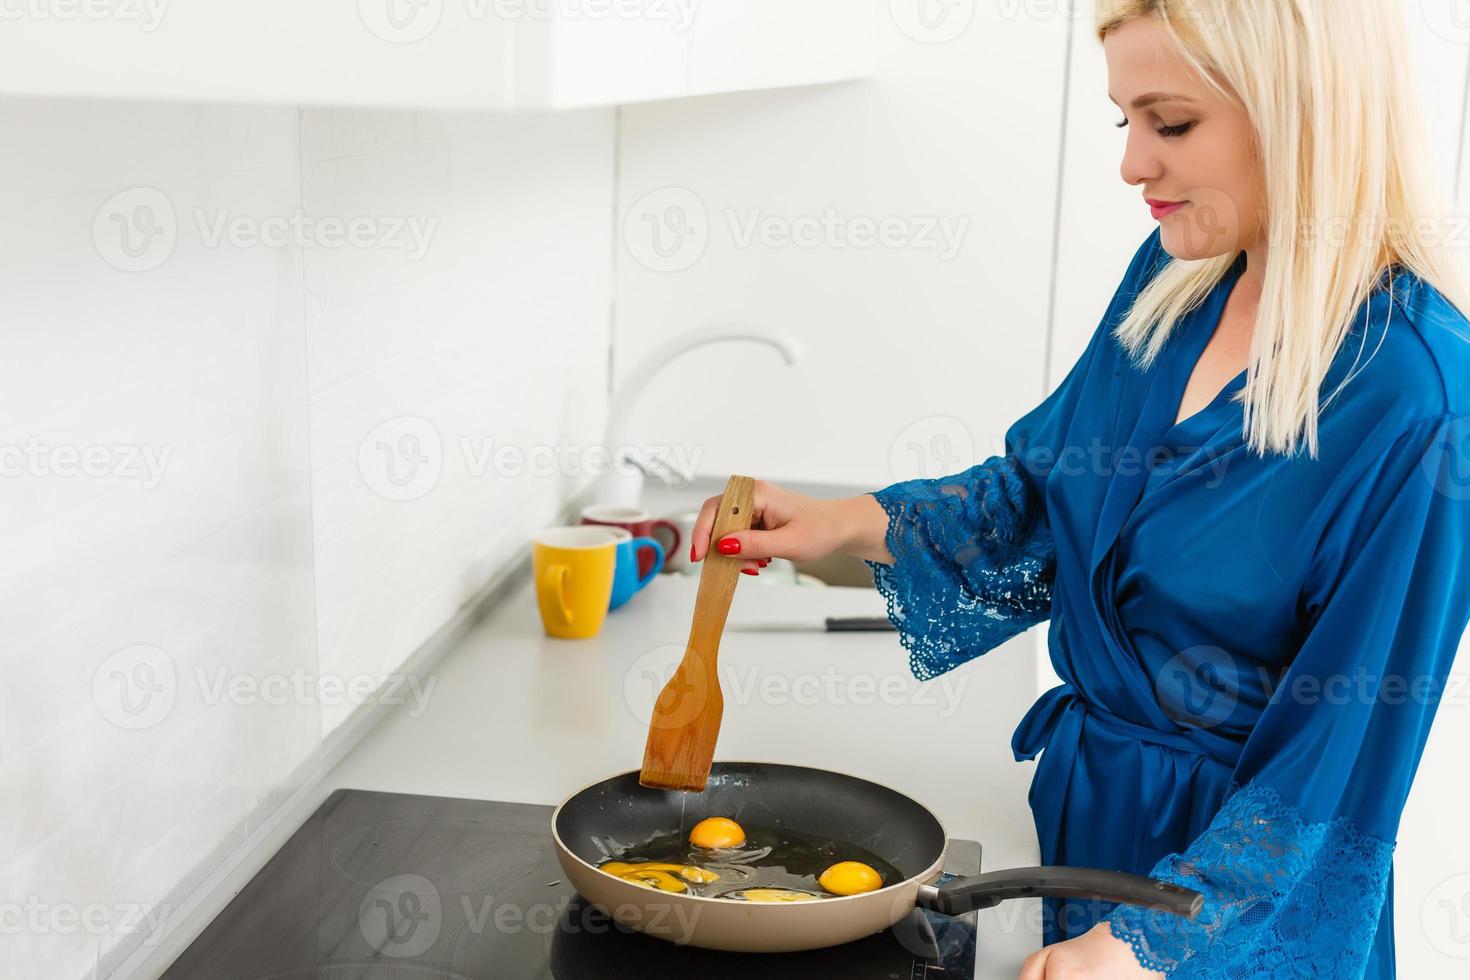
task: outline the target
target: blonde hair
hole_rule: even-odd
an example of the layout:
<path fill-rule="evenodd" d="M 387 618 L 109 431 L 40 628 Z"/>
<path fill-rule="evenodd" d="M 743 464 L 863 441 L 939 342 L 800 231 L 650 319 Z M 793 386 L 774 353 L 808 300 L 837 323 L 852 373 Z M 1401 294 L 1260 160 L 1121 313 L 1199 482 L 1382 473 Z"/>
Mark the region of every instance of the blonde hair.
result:
<path fill-rule="evenodd" d="M 1431 169 L 1399 0 L 1127 0 L 1098 0 L 1096 33 L 1100 40 L 1133 17 L 1154 16 L 1183 56 L 1218 93 L 1243 107 L 1253 123 L 1268 205 L 1265 223 L 1269 252 L 1244 389 L 1234 397 L 1242 403 L 1248 445 L 1257 452 L 1294 453 L 1303 439 L 1315 458 L 1320 388 L 1357 312 L 1388 268 L 1396 263 L 1429 283 L 1462 311 L 1470 310 L 1470 292 L 1445 237 L 1420 222 L 1447 216 L 1437 175 Z M 1152 362 L 1180 318 L 1204 298 L 1234 264 L 1235 254 L 1194 261 L 1171 260 L 1138 297 L 1116 332 L 1121 344 L 1146 365 Z"/>

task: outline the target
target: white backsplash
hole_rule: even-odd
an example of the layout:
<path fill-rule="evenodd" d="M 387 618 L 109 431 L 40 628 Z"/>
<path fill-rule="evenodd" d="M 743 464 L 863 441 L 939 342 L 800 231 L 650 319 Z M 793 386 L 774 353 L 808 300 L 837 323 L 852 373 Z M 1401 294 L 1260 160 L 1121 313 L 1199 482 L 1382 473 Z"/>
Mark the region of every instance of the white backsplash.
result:
<path fill-rule="evenodd" d="M 605 110 L 520 118 L 8 99 L 0 103 L 0 194 L 6 231 L 0 238 L 0 452 L 0 534 L 5 542 L 0 652 L 6 692 L 0 706 L 0 901 L 19 905 L 29 927 L 0 941 L 0 976 L 66 978 L 102 975 L 135 941 L 138 915 L 163 916 L 298 785 L 303 767 L 354 708 L 353 700 L 315 694 L 318 676 L 350 684 L 390 673 L 488 582 L 581 484 L 575 478 L 516 476 L 479 465 L 485 439 L 524 448 L 588 443 L 600 434 L 606 402 L 614 114 Z M 425 425 L 442 438 L 442 473 L 433 484 L 392 484 L 371 435 L 396 450 Z M 367 220 L 361 246 L 332 247 L 329 230 L 294 217 Z M 83 928 L 73 917 L 101 908 L 106 928 Z"/>
<path fill-rule="evenodd" d="M 613 114 L 598 110 L 568 114 L 513 116 L 404 115 L 350 111 L 306 111 L 303 115 L 302 191 L 308 213 L 352 218 L 375 215 L 402 221 L 401 247 L 306 251 L 306 314 L 316 531 L 316 585 L 321 669 L 360 683 L 389 672 L 456 612 L 581 483 L 556 474 L 517 474 L 494 456 L 500 446 L 532 453 L 560 442 L 584 446 L 600 439 L 605 416 L 610 277 Z M 353 706 L 345 702 L 322 711 L 323 734 L 343 722 Z"/>

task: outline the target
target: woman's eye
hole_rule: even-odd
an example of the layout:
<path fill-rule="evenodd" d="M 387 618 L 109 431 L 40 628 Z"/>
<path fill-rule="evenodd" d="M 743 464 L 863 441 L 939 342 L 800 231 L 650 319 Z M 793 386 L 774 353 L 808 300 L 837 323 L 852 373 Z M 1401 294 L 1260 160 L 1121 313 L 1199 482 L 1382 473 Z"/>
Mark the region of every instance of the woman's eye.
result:
<path fill-rule="evenodd" d="M 1161 137 L 1168 138 L 1181 136 L 1188 132 L 1193 127 L 1194 122 L 1175 125 L 1162 125 L 1156 130 Z M 1126 128 L 1129 124 L 1128 119 L 1126 117 L 1115 124 L 1117 128 Z"/>

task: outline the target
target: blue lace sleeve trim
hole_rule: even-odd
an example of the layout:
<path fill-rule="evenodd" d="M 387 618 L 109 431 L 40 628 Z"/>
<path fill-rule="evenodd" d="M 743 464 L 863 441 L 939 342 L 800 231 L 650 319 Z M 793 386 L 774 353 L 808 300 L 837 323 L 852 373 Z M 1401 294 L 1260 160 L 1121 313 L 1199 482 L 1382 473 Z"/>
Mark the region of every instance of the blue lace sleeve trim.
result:
<path fill-rule="evenodd" d="M 1117 906 L 1109 916 L 1112 935 L 1129 944 L 1142 967 L 1182 980 L 1236 980 L 1247 977 L 1300 978 L 1361 978 L 1386 900 L 1394 844 L 1363 833 L 1347 817 L 1324 823 L 1308 823 L 1271 788 L 1252 783 L 1231 793 L 1209 829 L 1183 854 L 1170 855 L 1158 863 L 1149 877 L 1198 890 L 1207 898 L 1195 922 L 1133 906 Z"/>
<path fill-rule="evenodd" d="M 995 457 L 961 474 L 940 479 L 903 481 L 873 493 L 889 518 L 885 542 L 895 561 L 891 565 L 866 560 L 904 647 L 908 650 L 910 669 L 919 681 L 933 678 L 965 663 L 1050 617 L 1056 555 L 1048 525 L 1015 456 Z"/>

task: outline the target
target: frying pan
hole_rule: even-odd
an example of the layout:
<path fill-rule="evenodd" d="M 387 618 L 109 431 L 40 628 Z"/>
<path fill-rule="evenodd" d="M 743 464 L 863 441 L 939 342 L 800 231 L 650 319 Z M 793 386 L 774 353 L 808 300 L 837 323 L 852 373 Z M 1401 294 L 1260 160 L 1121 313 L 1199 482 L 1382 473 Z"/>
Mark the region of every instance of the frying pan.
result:
<path fill-rule="evenodd" d="M 813 768 L 761 762 L 714 762 L 705 792 L 696 794 L 641 787 L 636 769 L 587 786 L 564 800 L 552 814 L 555 851 L 566 876 L 581 895 L 618 923 L 675 943 L 736 952 L 784 952 L 823 948 L 856 940 L 888 928 L 917 906 L 953 916 L 1010 899 L 1035 896 L 1086 898 L 1139 905 L 1193 919 L 1204 901 L 1201 893 L 1143 877 L 1096 869 L 1049 867 L 1002 870 L 934 885 L 943 868 L 947 832 L 926 807 L 890 788 L 849 775 Z M 728 816 L 745 826 L 785 828 L 863 847 L 895 866 L 904 877 L 872 892 L 815 901 L 762 903 L 651 890 L 596 869 L 620 846 L 644 841 L 659 833 L 675 832 L 707 816 Z"/>

